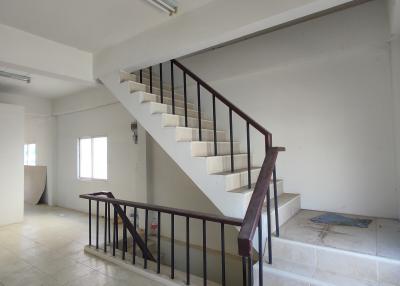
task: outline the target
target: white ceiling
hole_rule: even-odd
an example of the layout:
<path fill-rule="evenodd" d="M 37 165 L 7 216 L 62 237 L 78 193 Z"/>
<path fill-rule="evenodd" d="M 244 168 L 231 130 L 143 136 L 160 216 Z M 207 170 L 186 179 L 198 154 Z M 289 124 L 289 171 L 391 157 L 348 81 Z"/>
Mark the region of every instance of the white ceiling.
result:
<path fill-rule="evenodd" d="M 144 0 L 38 0 L 31 1 L 21 0 L 0 0 L 0 23 L 58 42 L 90 52 L 96 52 L 106 47 L 114 45 L 150 28 L 172 19 L 184 13 L 204 5 L 213 0 L 178 0 L 178 14 L 172 17 L 156 8 Z"/>
<path fill-rule="evenodd" d="M 0 66 L 0 70 L 19 74 L 24 75 L 31 76 L 31 83 L 27 83 L 22 81 L 1 77 L 0 78 L 0 93 L 35 96 L 35 97 L 50 98 L 48 99 L 60 97 L 74 93 L 89 87 L 91 86 L 87 84 L 78 83 L 74 81 L 68 81 L 42 75 L 35 74 L 31 74 L 24 72 L 12 69 L 6 68 Z"/>

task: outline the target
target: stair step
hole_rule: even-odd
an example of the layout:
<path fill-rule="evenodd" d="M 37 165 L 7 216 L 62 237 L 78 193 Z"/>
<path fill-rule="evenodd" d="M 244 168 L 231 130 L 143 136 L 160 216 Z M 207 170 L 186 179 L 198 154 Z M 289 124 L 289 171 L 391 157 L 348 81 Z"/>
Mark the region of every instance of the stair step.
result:
<path fill-rule="evenodd" d="M 185 117 L 180 115 L 176 115 L 164 113 L 162 115 L 162 127 L 168 127 L 185 126 Z M 201 123 L 202 128 L 209 129 L 213 128 L 213 121 L 203 119 L 202 118 Z M 198 128 L 198 123 L 199 123 L 197 118 L 188 117 L 188 127 L 193 127 Z"/>
<path fill-rule="evenodd" d="M 334 274 L 329 271 L 316 270 L 312 267 L 308 267 L 278 258 L 274 258 L 272 266 L 265 263 L 263 269 L 263 275 L 264 281 L 268 281 L 272 283 L 267 285 L 281 286 L 286 285 L 301 286 L 305 285 L 326 286 L 375 286 L 382 285 L 393 286 L 397 284 L 377 284 L 379 283 L 361 279 L 356 279 L 342 275 Z M 254 275 L 258 278 L 258 262 L 254 267 L 255 271 Z M 258 281 L 255 281 L 255 285 L 257 285 Z"/>
<path fill-rule="evenodd" d="M 180 142 L 187 141 L 195 141 L 199 140 L 199 129 L 197 128 L 183 127 L 176 127 L 176 141 Z M 202 139 L 207 141 L 211 141 L 214 140 L 214 133 L 213 129 L 206 129 L 202 128 Z M 219 130 L 217 130 L 217 141 L 221 142 L 225 142 L 226 140 L 226 136 L 225 131 Z"/>
<path fill-rule="evenodd" d="M 171 105 L 154 102 L 148 102 L 146 103 L 151 105 L 150 106 L 151 114 L 162 113 L 172 114 L 172 107 Z M 191 118 L 198 119 L 198 111 L 190 109 L 187 109 L 187 116 Z M 175 114 L 184 116 L 185 112 L 184 108 L 179 107 L 175 107 Z M 205 114 L 201 112 L 201 117 L 205 119 L 207 119 Z"/>
<path fill-rule="evenodd" d="M 214 142 L 212 141 L 192 141 L 191 144 L 191 155 L 194 157 L 200 157 L 213 156 L 214 154 Z M 223 155 L 230 154 L 230 142 L 217 142 L 217 151 L 219 155 Z M 240 151 L 240 142 L 233 142 L 233 153 L 239 153 Z"/>
<path fill-rule="evenodd" d="M 158 76 L 154 76 L 153 74 L 153 87 L 161 88 L 160 87 L 160 80 Z M 142 83 L 146 84 L 146 85 L 150 86 L 150 78 L 146 75 L 142 77 Z M 163 89 L 171 91 L 171 85 L 169 83 L 163 82 Z M 139 77 L 137 77 L 138 81 L 140 80 Z"/>
<path fill-rule="evenodd" d="M 140 103 L 147 102 L 156 102 L 161 103 L 161 97 L 158 95 L 156 95 L 151 93 L 143 92 L 137 92 L 137 93 L 139 97 L 139 101 Z M 163 103 L 170 105 L 172 105 L 172 98 L 170 97 L 163 96 Z M 184 108 L 184 101 L 179 100 L 175 99 L 175 107 L 179 107 Z M 187 108 L 190 109 L 195 110 L 195 108 L 196 108 L 194 104 L 188 102 L 187 104 Z"/>
<path fill-rule="evenodd" d="M 229 155 L 222 155 L 220 156 L 214 156 L 206 157 L 207 166 L 207 170 L 208 174 L 212 174 L 230 171 L 231 167 L 231 156 Z M 234 168 L 237 169 L 242 169 L 247 168 L 247 154 L 243 153 L 241 154 L 235 154 L 233 155 L 234 161 Z"/>
<path fill-rule="evenodd" d="M 127 81 L 136 81 L 136 76 L 137 75 L 133 74 L 123 71 L 121 71 L 120 74 L 120 81 L 121 83 Z"/>
<path fill-rule="evenodd" d="M 225 177 L 225 190 L 227 191 L 240 192 L 240 189 L 243 188 L 247 189 L 248 183 L 248 169 L 247 167 L 243 169 L 236 169 L 233 173 L 229 170 L 227 171 L 214 174 L 215 175 L 220 175 Z M 250 169 L 251 175 L 251 181 L 255 183 L 257 181 L 261 168 L 259 167 L 253 167 Z"/>
<path fill-rule="evenodd" d="M 245 202 L 245 205 L 248 205 L 249 203 L 255 187 L 255 183 L 253 184 L 252 184 L 250 189 L 246 186 L 230 191 L 228 192 L 242 194 L 244 198 Z M 277 195 L 278 197 L 282 195 L 283 193 L 283 181 L 281 180 L 277 180 Z M 274 197 L 274 185 L 272 181 L 270 184 L 270 198 L 273 199 Z"/>
<path fill-rule="evenodd" d="M 160 95 L 160 89 L 154 86 L 152 92 L 150 92 L 150 86 L 149 86 L 145 84 L 134 81 L 129 81 L 130 94 L 131 93 L 133 93 L 139 91 L 150 93 L 157 95 Z M 184 100 L 184 96 L 180 94 L 175 92 L 174 95 L 175 100 L 179 100 L 182 101 Z M 172 92 L 168 90 L 163 90 L 163 96 L 164 96 L 172 98 Z"/>
<path fill-rule="evenodd" d="M 283 277 L 286 277 L 288 272 L 294 272 L 303 279 L 314 279 L 318 282 L 314 285 L 333 285 L 337 286 L 346 285 L 387 285 L 389 286 L 400 285 L 400 261 L 393 259 L 381 257 L 374 255 L 364 254 L 354 251 L 344 250 L 322 245 L 310 239 L 309 243 L 294 241 L 283 238 L 273 237 L 272 246 L 273 256 L 282 259 L 282 261 L 274 259 L 273 268 L 281 272 Z M 349 242 L 347 234 L 337 233 L 338 239 Z M 296 232 L 297 236 L 303 236 L 308 235 L 304 231 Z M 301 271 L 303 269 L 310 269 L 307 272 Z M 362 243 L 359 241 L 355 241 L 351 243 Z M 319 284 L 323 282 L 328 284 Z"/>

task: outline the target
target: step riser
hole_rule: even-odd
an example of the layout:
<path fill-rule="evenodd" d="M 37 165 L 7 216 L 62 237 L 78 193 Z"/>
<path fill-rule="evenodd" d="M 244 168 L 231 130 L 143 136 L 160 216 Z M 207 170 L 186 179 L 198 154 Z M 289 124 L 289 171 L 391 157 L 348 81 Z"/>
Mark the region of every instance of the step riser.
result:
<path fill-rule="evenodd" d="M 163 114 L 162 121 L 162 126 L 165 127 L 174 127 L 179 126 L 184 127 L 185 125 L 185 118 L 182 116 L 175 115 L 169 114 Z M 198 119 L 192 118 L 188 118 L 188 127 L 194 128 L 198 128 Z M 203 121 L 202 119 L 202 128 L 209 129 L 211 129 L 213 126 L 212 122 L 208 121 Z"/>
<path fill-rule="evenodd" d="M 153 87 L 153 88 L 152 92 L 150 92 L 150 86 L 147 86 L 146 84 L 146 92 L 147 92 L 152 93 L 160 96 L 161 93 L 159 88 Z M 175 91 L 174 96 L 175 100 L 185 101 L 184 100 L 184 96 L 176 93 Z M 172 98 L 172 92 L 168 90 L 163 90 L 163 96 L 166 96 Z"/>
<path fill-rule="evenodd" d="M 136 81 L 136 76 L 135 74 L 131 74 L 126 72 L 120 72 L 120 81 L 121 83 L 127 81 Z"/>
<path fill-rule="evenodd" d="M 154 102 L 161 103 L 161 97 L 157 95 L 148 93 L 141 93 L 139 96 L 140 103 L 147 102 Z M 163 97 L 163 103 L 165 104 L 172 105 L 172 98 L 168 97 Z M 184 108 L 184 102 L 179 100 L 176 100 L 175 98 L 175 107 Z M 187 103 L 187 109 L 190 110 L 196 110 L 196 109 L 195 105 L 191 103 Z"/>
<path fill-rule="evenodd" d="M 364 281 L 366 280 L 384 285 L 396 285 L 400 280 L 400 262 L 369 255 L 364 255 L 348 251 L 344 251 L 327 247 L 322 247 L 314 245 L 294 242 L 278 238 L 274 238 L 272 243 L 273 247 L 273 255 L 280 258 L 306 267 L 310 267 L 316 271 L 329 272 L 334 274 Z"/>
<path fill-rule="evenodd" d="M 191 145 L 191 153 L 193 157 L 212 156 L 214 156 L 214 143 L 212 142 L 192 142 Z M 217 149 L 218 155 L 226 155 L 231 153 L 230 144 L 231 143 L 227 142 L 219 143 L 217 143 Z M 235 154 L 240 152 L 240 143 L 238 142 L 234 142 L 233 145 L 233 153 Z"/>
<path fill-rule="evenodd" d="M 278 196 L 282 194 L 283 192 L 283 182 L 281 181 L 277 181 L 277 194 Z M 252 192 L 248 192 L 250 193 L 246 193 L 244 201 L 245 201 L 245 205 L 247 209 L 247 205 L 248 206 L 252 196 Z M 272 182 L 270 185 L 270 198 L 273 199 L 274 197 L 274 191 L 273 193 L 274 186 Z M 289 220 L 285 217 L 283 217 L 283 220 L 285 221 Z M 271 199 L 271 203 L 272 205 L 272 201 Z M 300 210 L 300 206 L 298 206 L 299 208 Z M 281 221 L 280 224 L 281 225 L 282 225 Z M 266 200 L 265 201 L 266 203 Z"/>
<path fill-rule="evenodd" d="M 172 106 L 164 104 L 154 102 L 150 102 L 151 110 L 151 114 L 164 113 L 173 114 L 172 110 Z M 198 112 L 193 110 L 187 110 L 187 116 L 192 118 L 197 119 L 198 115 Z M 176 106 L 175 110 L 175 114 L 178 115 L 184 116 L 185 111 L 181 108 L 177 108 Z M 205 119 L 207 119 L 205 115 L 203 114 L 202 113 L 202 118 Z"/>
<path fill-rule="evenodd" d="M 153 87 L 153 89 L 151 93 L 150 91 L 150 87 L 144 84 L 134 81 L 129 81 L 129 85 L 130 93 L 132 93 L 140 91 L 157 95 L 161 96 L 160 95 L 160 89 Z M 184 101 L 184 96 L 176 93 L 174 95 L 175 100 Z M 172 98 L 172 92 L 167 90 L 163 90 L 163 96 L 165 96 L 171 98 Z"/>
<path fill-rule="evenodd" d="M 198 129 L 182 128 L 177 128 L 176 131 L 176 141 L 180 142 L 197 141 L 199 140 L 199 133 Z M 214 130 L 202 129 L 202 139 L 208 141 L 213 141 L 214 139 Z M 226 135 L 224 131 L 217 131 L 217 141 L 226 141 Z"/>
<path fill-rule="evenodd" d="M 232 174 L 225 176 L 225 190 L 228 191 L 234 190 L 248 185 L 248 172 L 240 172 L 242 173 Z M 255 169 L 250 171 L 251 175 L 251 182 L 254 183 L 257 181 L 260 171 L 260 169 Z"/>
<path fill-rule="evenodd" d="M 161 88 L 160 87 L 160 83 L 159 78 L 155 77 L 153 77 L 153 87 Z M 142 83 L 146 84 L 146 85 L 150 86 L 150 80 L 147 76 L 142 78 Z M 171 87 L 169 83 L 167 83 L 163 82 L 163 89 L 171 91 Z"/>
<path fill-rule="evenodd" d="M 207 170 L 208 174 L 218 173 L 221 172 L 225 172 L 231 170 L 231 157 L 229 156 L 219 156 L 217 157 L 208 157 L 207 160 Z M 247 155 L 234 155 L 234 168 L 237 169 L 242 169 L 247 167 Z"/>

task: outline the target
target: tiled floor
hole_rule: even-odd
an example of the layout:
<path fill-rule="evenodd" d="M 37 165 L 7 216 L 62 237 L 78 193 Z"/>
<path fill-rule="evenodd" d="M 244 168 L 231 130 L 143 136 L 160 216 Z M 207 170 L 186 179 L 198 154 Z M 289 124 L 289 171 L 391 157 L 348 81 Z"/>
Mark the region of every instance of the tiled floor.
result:
<path fill-rule="evenodd" d="M 343 226 L 331 226 L 324 224 L 311 223 L 310 219 L 319 215 L 324 214 L 322 212 L 306 210 L 302 210 L 281 227 L 281 237 L 288 239 L 307 243 L 317 245 L 325 246 L 367 254 L 400 260 L 400 222 L 397 220 L 374 218 L 368 218 L 373 220 L 368 228 L 362 228 Z"/>
<path fill-rule="evenodd" d="M 34 207 L 26 206 L 24 223 L 0 227 L 0 286 L 26 286 L 47 285 L 51 286 L 68 285 L 90 286 L 113 285 L 157 286 L 162 285 L 137 274 L 124 270 L 112 264 L 88 255 L 83 252 L 84 247 L 88 242 L 87 215 L 77 212 L 55 207 L 49 207 L 44 205 Z"/>

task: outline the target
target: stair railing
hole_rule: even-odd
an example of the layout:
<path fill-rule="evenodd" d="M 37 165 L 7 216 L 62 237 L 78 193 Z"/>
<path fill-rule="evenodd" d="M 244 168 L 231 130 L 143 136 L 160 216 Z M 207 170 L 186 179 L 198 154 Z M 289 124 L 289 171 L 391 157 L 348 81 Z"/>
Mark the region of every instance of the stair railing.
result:
<path fill-rule="evenodd" d="M 147 260 L 155 261 L 156 265 L 156 271 L 159 275 L 161 268 L 161 215 L 169 215 L 171 224 L 170 235 L 171 252 L 170 263 L 170 278 L 174 280 L 175 276 L 175 217 L 179 216 L 186 218 L 186 240 L 185 244 L 186 252 L 186 284 L 189 285 L 191 272 L 190 259 L 190 223 L 195 220 L 202 220 L 202 247 L 203 269 L 203 284 L 207 286 L 207 225 L 211 223 L 216 223 L 220 225 L 220 234 L 221 238 L 220 242 L 221 256 L 221 284 L 226 286 L 226 271 L 225 232 L 226 226 L 231 226 L 238 227 L 242 226 L 243 220 L 235 218 L 223 216 L 213 215 L 205 213 L 186 210 L 130 201 L 115 199 L 111 192 L 100 192 L 98 193 L 80 195 L 80 198 L 89 199 L 89 246 L 92 246 L 92 201 L 96 202 L 96 242 L 95 247 L 99 250 L 99 202 L 104 203 L 105 208 L 104 227 L 105 231 L 103 243 L 104 243 L 104 252 L 107 252 L 107 244 L 112 244 L 112 256 L 116 255 L 115 249 L 118 248 L 118 223 L 117 218 L 123 208 L 123 216 L 121 216 L 123 223 L 122 254 L 122 259 L 126 260 L 127 244 L 127 229 L 130 223 L 134 227 L 134 231 L 130 231 L 133 238 L 132 253 L 132 264 L 136 264 L 136 246 L 138 241 L 142 241 L 142 237 L 135 235 L 137 226 L 136 215 L 139 210 L 145 210 L 144 239 L 144 244 L 145 248 L 139 246 L 142 251 L 147 248 L 149 223 L 148 225 L 149 211 L 157 213 L 157 221 L 158 225 L 157 232 L 157 257 L 152 259 L 152 254 L 144 255 L 144 262 L 143 267 L 147 269 Z M 107 229 L 110 234 L 111 223 L 110 225 L 110 206 L 114 207 L 113 240 L 107 237 Z M 134 216 L 134 223 L 132 224 L 126 216 L 127 207 L 133 208 Z M 244 281 L 246 281 L 246 275 L 251 276 L 251 273 L 247 274 L 246 271 L 243 273 Z M 146 249 L 144 253 L 148 254 Z M 243 268 L 246 270 L 246 264 Z"/>
<path fill-rule="evenodd" d="M 208 91 L 212 97 L 213 131 L 214 155 L 218 157 L 216 100 L 218 100 L 226 106 L 229 110 L 230 150 L 230 168 L 232 173 L 235 172 L 233 138 L 233 127 L 232 116 L 234 112 L 245 121 L 246 125 L 247 161 L 247 185 L 248 189 L 252 189 L 251 168 L 251 150 L 250 127 L 252 127 L 262 134 L 264 138 L 266 155 L 272 144 L 272 134 L 243 111 L 213 88 L 194 73 L 177 60 L 174 59 L 169 62 L 170 66 L 170 70 L 172 107 L 172 113 L 176 115 L 175 108 L 175 84 L 174 71 L 175 67 L 182 71 L 183 79 L 184 113 L 185 127 L 188 127 L 187 96 L 187 76 L 196 82 L 198 116 L 197 120 L 198 124 L 198 135 L 199 141 L 202 141 L 201 114 L 201 87 Z M 280 234 L 279 223 L 279 218 L 277 186 L 276 166 L 273 166 L 272 177 L 274 198 L 275 220 L 275 234 L 278 238 Z M 269 185 L 267 185 L 266 200 L 268 219 L 268 225 L 271 225 L 271 200 Z M 163 64 L 159 63 L 160 91 L 161 102 L 163 102 L 163 84 L 162 80 L 163 68 Z M 153 67 L 148 67 L 150 90 L 153 90 Z M 271 231 L 268 229 L 268 248 L 271 249 L 272 240 L 271 239 Z M 140 82 L 143 82 L 143 69 L 140 70 Z M 270 255 L 268 263 L 272 263 L 272 258 Z"/>
<path fill-rule="evenodd" d="M 116 256 L 119 241 L 118 236 L 118 216 L 122 219 L 123 226 L 121 259 L 126 260 L 126 254 L 128 250 L 127 240 L 127 229 L 132 237 L 132 264 L 136 264 L 136 247 L 142 250 L 143 258 L 143 268 L 148 269 L 148 260 L 155 262 L 157 275 L 161 270 L 161 215 L 169 215 L 170 219 L 170 278 L 175 279 L 175 217 L 184 217 L 186 221 L 185 235 L 186 263 L 186 284 L 190 285 L 191 279 L 190 252 L 190 222 L 197 220 L 202 221 L 202 249 L 203 285 L 207 285 L 207 224 L 216 223 L 220 225 L 221 276 L 221 285 L 226 286 L 226 271 L 225 230 L 227 226 L 239 227 L 238 244 L 239 254 L 242 258 L 242 282 L 244 286 L 250 286 L 254 284 L 253 265 L 254 258 L 253 251 L 253 241 L 256 230 L 258 230 L 258 250 L 259 254 L 258 261 L 259 272 L 258 279 L 258 285 L 263 286 L 263 270 L 262 219 L 263 198 L 267 195 L 278 152 L 285 148 L 271 147 L 267 152 L 265 159 L 244 219 L 235 218 L 155 205 L 116 199 L 111 192 L 100 192 L 79 196 L 89 201 L 89 246 L 92 246 L 92 201 L 96 203 L 95 249 L 99 249 L 99 231 L 100 203 L 104 203 L 104 252 L 107 253 L 107 245 L 112 245 L 112 256 Z M 157 256 L 155 259 L 148 248 L 149 211 L 157 213 Z M 139 235 L 137 229 L 138 224 L 137 217 L 138 210 L 145 210 L 144 229 L 144 239 Z M 127 208 L 133 208 L 133 223 L 128 219 Z M 114 211 L 113 220 L 113 237 L 111 241 L 111 205 Z M 268 232 L 270 235 L 271 229 L 268 223 Z M 271 260 L 271 247 L 268 251 Z"/>

